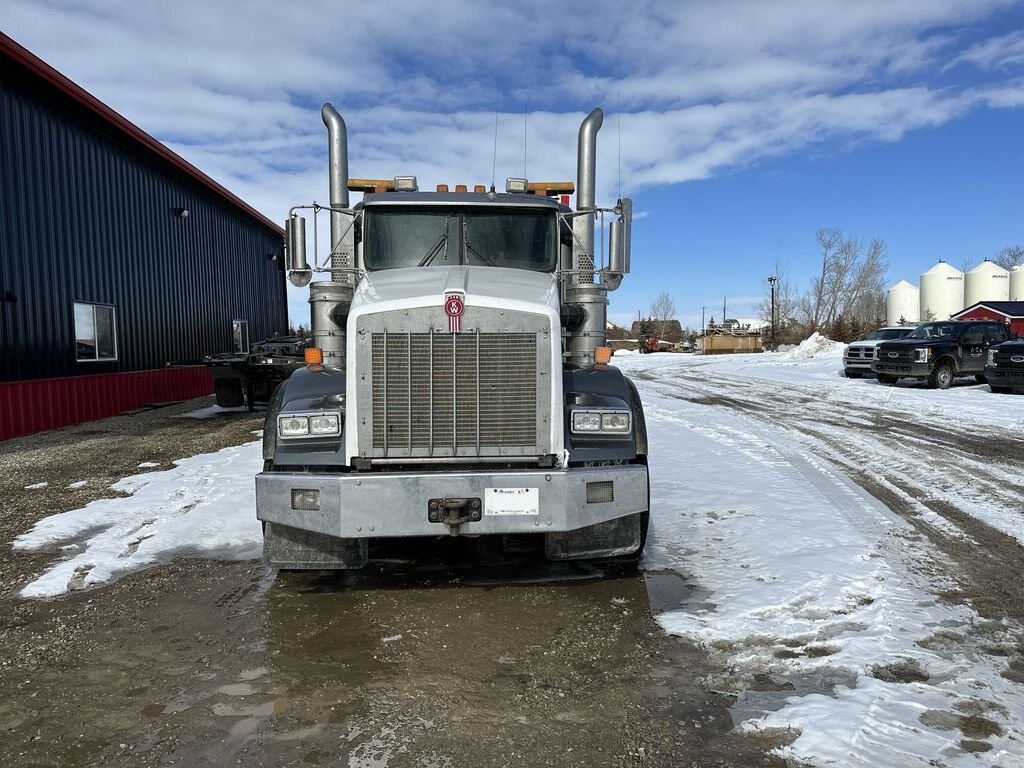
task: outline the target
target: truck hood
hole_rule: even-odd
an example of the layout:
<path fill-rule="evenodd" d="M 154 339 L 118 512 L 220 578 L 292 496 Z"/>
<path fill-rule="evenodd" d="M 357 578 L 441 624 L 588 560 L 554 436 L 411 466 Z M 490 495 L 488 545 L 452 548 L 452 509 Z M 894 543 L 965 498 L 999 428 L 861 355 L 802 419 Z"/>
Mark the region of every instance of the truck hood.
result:
<path fill-rule="evenodd" d="M 442 267 L 399 268 L 368 273 L 360 282 L 353 299 L 349 318 L 367 313 L 435 306 L 442 308 L 446 294 L 463 293 L 466 307 L 482 306 L 551 315 L 558 319 L 559 295 L 554 274 L 494 267 L 458 265 Z"/>

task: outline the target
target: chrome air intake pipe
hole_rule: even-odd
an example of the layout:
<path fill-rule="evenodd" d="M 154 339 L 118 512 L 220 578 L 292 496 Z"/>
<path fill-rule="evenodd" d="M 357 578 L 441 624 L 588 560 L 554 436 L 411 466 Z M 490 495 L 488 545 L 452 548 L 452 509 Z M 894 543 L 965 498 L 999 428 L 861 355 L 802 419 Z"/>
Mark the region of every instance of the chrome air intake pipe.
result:
<path fill-rule="evenodd" d="M 355 243 L 351 217 L 332 209 L 330 216 L 331 244 L 331 281 L 313 283 L 310 287 L 311 322 L 313 343 L 322 350 L 325 365 L 340 368 L 345 366 L 345 326 L 354 291 Z M 347 128 L 341 115 L 329 102 L 322 106 L 322 119 L 328 131 L 328 152 L 330 205 L 333 209 L 349 209 L 348 178 Z"/>

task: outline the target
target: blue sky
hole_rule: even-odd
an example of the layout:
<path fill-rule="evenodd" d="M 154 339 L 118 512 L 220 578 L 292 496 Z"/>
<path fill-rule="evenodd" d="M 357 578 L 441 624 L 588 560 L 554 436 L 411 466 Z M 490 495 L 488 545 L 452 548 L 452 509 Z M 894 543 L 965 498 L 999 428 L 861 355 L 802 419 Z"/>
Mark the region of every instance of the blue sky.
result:
<path fill-rule="evenodd" d="M 301 13 L 264 0 L 244 4 L 113 0 L 8 0 L 2 30 L 268 215 L 282 222 L 291 204 L 326 199 L 326 142 L 318 106 L 331 100 L 347 118 L 352 176 L 418 175 L 422 185 L 490 183 L 496 102 L 499 106 L 497 179 L 523 172 L 525 108 L 527 175 L 539 179 L 575 178 L 575 135 L 580 121 L 595 104 L 604 107 L 607 119 L 599 136 L 598 203 L 611 206 L 619 189 L 635 199 L 633 273 L 611 297 L 610 317 L 621 323 L 647 310 L 660 289 L 670 291 L 683 324 L 699 324 L 702 306 L 717 318 L 725 295 L 731 316 L 753 317 L 778 262 L 795 289 L 803 290 L 816 267 L 814 230 L 831 225 L 867 239 L 879 236 L 889 244 L 889 283 L 916 278 L 940 258 L 962 268 L 1024 239 L 1020 188 L 1024 167 L 1024 5 L 1012 0 L 927 0 L 836 2 L 826 0 L 555 3 L 527 0 L 509 6 L 464 0 L 303 3 Z M 290 291 L 293 321 L 306 321 L 305 291 Z"/>

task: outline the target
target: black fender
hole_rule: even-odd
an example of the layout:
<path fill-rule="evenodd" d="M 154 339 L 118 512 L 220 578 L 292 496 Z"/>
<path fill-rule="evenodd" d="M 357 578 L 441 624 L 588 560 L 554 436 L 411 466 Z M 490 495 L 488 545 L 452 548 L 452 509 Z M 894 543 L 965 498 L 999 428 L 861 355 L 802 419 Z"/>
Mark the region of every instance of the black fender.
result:
<path fill-rule="evenodd" d="M 597 366 L 585 367 L 567 366 L 563 369 L 564 411 L 564 439 L 571 463 L 599 461 L 636 461 L 647 453 L 647 433 L 642 404 L 635 386 L 619 369 L 611 366 Z M 571 413 L 572 407 L 610 408 L 629 409 L 632 414 L 633 429 L 630 436 L 616 437 L 605 435 L 578 435 L 571 432 Z"/>
<path fill-rule="evenodd" d="M 267 408 L 263 439 L 263 460 L 278 466 L 339 466 L 347 464 L 344 454 L 344 406 L 346 375 L 342 370 L 320 366 L 309 366 L 295 370 L 290 377 L 278 386 Z M 297 411 L 341 410 L 342 415 L 342 435 L 328 439 L 300 439 L 284 443 L 278 440 L 277 433 L 278 415 Z"/>

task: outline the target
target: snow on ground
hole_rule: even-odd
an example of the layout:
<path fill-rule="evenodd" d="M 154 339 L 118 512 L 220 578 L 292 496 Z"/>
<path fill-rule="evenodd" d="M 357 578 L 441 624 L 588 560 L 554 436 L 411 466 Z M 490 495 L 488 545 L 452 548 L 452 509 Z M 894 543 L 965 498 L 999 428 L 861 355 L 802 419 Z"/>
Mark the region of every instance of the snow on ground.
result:
<path fill-rule="evenodd" d="M 919 498 L 946 500 L 1023 541 L 1020 466 L 963 459 L 962 473 L 927 469 L 928 456 L 948 451 L 917 433 L 900 431 L 909 424 L 929 429 L 947 424 L 994 435 L 1024 427 L 1024 397 L 1000 397 L 969 383 L 942 392 L 906 384 L 895 387 L 841 377 L 841 346 L 818 337 L 787 353 L 727 356 L 617 354 L 615 360 L 637 383 L 644 401 L 651 445 L 652 531 L 645 561 L 647 570 L 679 573 L 691 591 L 684 604 L 657 617 L 666 630 L 704 644 L 723 669 L 708 685 L 735 693 L 734 719 L 744 730 L 781 729 L 800 733 L 782 754 L 818 766 L 1024 766 L 1024 690 L 1002 675 L 1008 660 L 991 649 L 1011 649 L 1022 634 L 1013 622 L 984 621 L 966 604 L 941 600 L 952 565 L 915 532 L 905 518 L 890 510 L 849 479 L 860 471 L 882 483 L 925 519 L 939 517 Z M 127 477 L 113 488 L 131 494 L 44 519 L 14 543 L 24 549 L 58 548 L 65 558 L 21 593 L 27 597 L 57 595 L 71 588 L 110 581 L 129 571 L 185 554 L 245 558 L 258 556 L 261 536 L 254 514 L 253 477 L 261 467 L 258 442 L 176 462 L 175 469 Z M 966 535 L 950 520 L 933 519 L 934 527 L 953 536 Z"/>
<path fill-rule="evenodd" d="M 841 346 L 819 338 L 785 354 L 708 357 L 669 355 L 633 356 L 615 360 L 637 382 L 645 405 L 651 448 L 653 534 L 644 565 L 651 571 L 670 569 L 684 575 L 693 591 L 684 607 L 658 616 L 665 630 L 701 643 L 719 657 L 726 671 L 709 686 L 738 692 L 733 716 L 743 729 L 798 729 L 801 735 L 781 754 L 816 765 L 861 766 L 1023 766 L 1024 758 L 1024 689 L 1002 676 L 1008 660 L 981 652 L 980 647 L 1013 647 L 1021 628 L 1008 623 L 982 621 L 971 608 L 939 600 L 938 593 L 949 588 L 939 556 L 918 540 L 910 525 L 848 479 L 821 442 L 802 441 L 773 417 L 751 418 L 758 408 L 776 408 L 782 381 L 789 409 L 848 441 L 841 413 L 847 403 L 925 421 L 965 411 L 981 425 L 1019 426 L 1024 415 L 1024 398 L 1001 397 L 975 386 L 939 392 L 841 378 Z M 1018 522 L 1013 528 L 1024 538 L 1018 496 L 990 505 Z M 742 408 L 715 407 L 716 396 L 737 397 L 730 383 L 747 390 Z M 899 463 L 898 449 L 871 444 L 878 463 Z M 960 728 L 972 715 L 981 718 L 973 746 Z"/>
<path fill-rule="evenodd" d="M 225 414 L 246 412 L 249 409 L 245 406 L 226 408 L 216 405 L 212 405 L 177 415 L 177 418 L 186 418 L 205 419 L 214 417 Z"/>
<path fill-rule="evenodd" d="M 175 469 L 129 476 L 111 486 L 113 490 L 131 494 L 126 498 L 101 499 L 82 508 L 48 517 L 13 542 L 16 549 L 39 550 L 58 547 L 65 557 L 21 591 L 22 597 L 49 597 L 74 589 L 112 581 L 133 570 L 168 561 L 177 555 L 189 554 L 229 559 L 249 559 L 261 556 L 262 530 L 255 516 L 254 476 L 263 466 L 260 441 L 175 461 Z"/>

